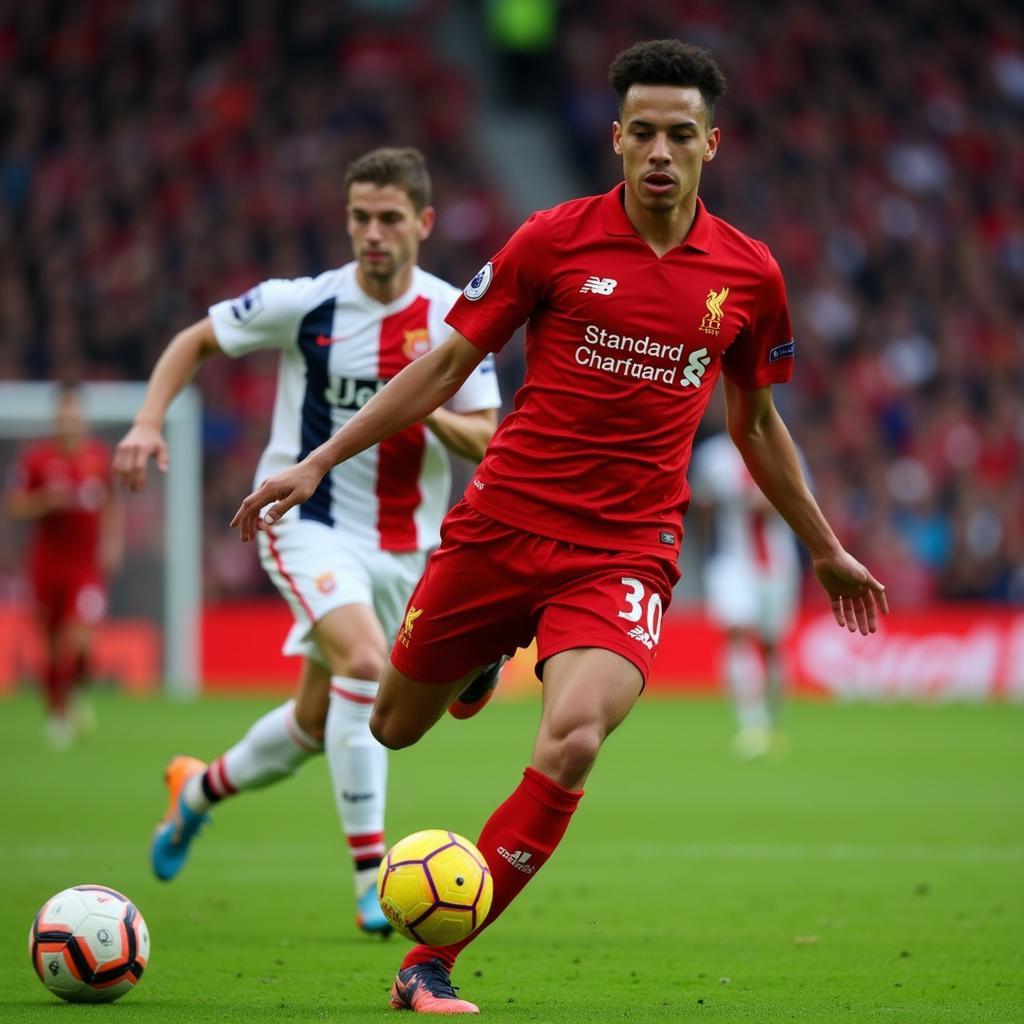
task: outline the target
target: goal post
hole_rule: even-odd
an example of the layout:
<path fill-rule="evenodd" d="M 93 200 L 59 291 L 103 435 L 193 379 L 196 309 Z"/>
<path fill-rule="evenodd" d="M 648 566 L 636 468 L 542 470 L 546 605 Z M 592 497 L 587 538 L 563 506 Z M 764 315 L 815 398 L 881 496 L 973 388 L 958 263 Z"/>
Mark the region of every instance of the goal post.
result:
<path fill-rule="evenodd" d="M 169 694 L 180 699 L 194 698 L 200 691 L 200 640 L 199 623 L 202 594 L 202 470 L 201 403 L 197 389 L 188 386 L 172 403 L 167 413 L 164 430 L 170 452 L 170 463 L 164 488 L 163 587 L 162 618 L 164 684 Z M 52 429 L 58 386 L 55 382 L 7 382 L 0 382 L 0 439 L 15 440 L 49 435 Z M 143 401 L 146 385 L 140 382 L 88 382 L 81 385 L 82 409 L 91 428 L 121 428 L 127 431 Z"/>

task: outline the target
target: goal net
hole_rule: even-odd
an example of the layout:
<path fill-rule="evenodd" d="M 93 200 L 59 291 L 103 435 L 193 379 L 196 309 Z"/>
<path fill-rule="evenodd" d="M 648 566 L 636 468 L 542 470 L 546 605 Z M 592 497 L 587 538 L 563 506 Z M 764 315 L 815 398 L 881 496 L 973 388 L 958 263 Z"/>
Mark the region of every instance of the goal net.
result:
<path fill-rule="evenodd" d="M 124 562 L 120 571 L 109 583 L 110 608 L 107 621 L 97 634 L 97 657 L 98 674 L 131 675 L 130 685 L 138 687 L 158 682 L 141 676 L 156 674 L 172 695 L 185 698 L 197 695 L 200 685 L 199 628 L 201 605 L 201 407 L 197 390 L 188 387 L 170 406 L 164 428 L 170 451 L 170 467 L 166 476 L 151 468 L 143 496 L 125 496 Z M 24 527 L 3 516 L 0 528 L 0 690 L 10 687 L 38 668 L 30 664 L 38 644 L 28 611 L 28 591 L 24 578 Z M 7 482 L 10 468 L 24 443 L 51 434 L 58 386 L 49 382 L 0 382 L 0 467 Z M 80 391 L 90 431 L 113 448 L 127 430 L 142 403 L 146 385 L 135 382 L 84 383 Z"/>

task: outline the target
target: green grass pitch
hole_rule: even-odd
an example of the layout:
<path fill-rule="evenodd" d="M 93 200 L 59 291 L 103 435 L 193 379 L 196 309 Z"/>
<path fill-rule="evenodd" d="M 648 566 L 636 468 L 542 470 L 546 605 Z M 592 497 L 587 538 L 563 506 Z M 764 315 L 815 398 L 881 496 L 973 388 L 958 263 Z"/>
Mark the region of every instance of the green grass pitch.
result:
<path fill-rule="evenodd" d="M 874 707 L 799 703 L 789 710 L 790 755 L 775 763 L 739 764 L 728 755 L 729 710 L 717 702 L 650 699 L 610 738 L 562 849 L 500 921 L 462 957 L 454 981 L 491 1019 L 539 1022 L 929 1022 L 1015 1022 L 1024 1012 L 1024 709 L 1011 707 Z M 291 781 L 223 804 L 180 879 L 166 886 L 150 878 L 146 853 L 150 829 L 163 810 L 162 765 L 177 750 L 208 757 L 221 753 L 270 702 L 249 699 L 207 700 L 191 706 L 103 697 L 98 702 L 100 729 L 87 743 L 61 756 L 45 752 L 38 704 L 26 697 L 0 703 L 0 1022 L 251 1022 L 393 1021 L 386 995 L 405 940 L 372 940 L 355 933 L 349 870 L 323 763 L 313 760 Z M 474 838 L 488 812 L 512 790 L 528 757 L 538 708 L 530 702 L 494 705 L 474 722 L 443 721 L 418 747 L 392 756 L 389 834 L 393 839 L 422 827 L 448 827 Z M 113 1006 L 67 1006 L 48 994 L 35 977 L 26 954 L 26 932 L 39 905 L 56 890 L 86 881 L 107 884 L 129 893 L 143 911 L 152 935 L 152 961 L 138 988 Z"/>

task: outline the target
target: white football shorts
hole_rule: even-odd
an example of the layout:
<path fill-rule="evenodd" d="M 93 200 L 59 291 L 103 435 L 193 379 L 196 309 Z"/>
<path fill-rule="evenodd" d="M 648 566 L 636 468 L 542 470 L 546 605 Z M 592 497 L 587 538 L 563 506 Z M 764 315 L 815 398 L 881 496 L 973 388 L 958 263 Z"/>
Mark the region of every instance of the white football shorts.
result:
<path fill-rule="evenodd" d="M 403 619 L 409 598 L 424 569 L 426 552 L 399 553 L 383 551 L 347 540 L 342 530 L 314 521 L 286 515 L 269 533 L 261 531 L 258 535 L 261 564 L 291 608 L 295 621 L 283 645 L 284 654 L 308 657 L 322 664 L 327 664 L 311 634 L 313 626 L 331 610 L 345 605 L 363 604 L 373 608 L 390 646 Z"/>
<path fill-rule="evenodd" d="M 704 578 L 708 611 L 712 619 L 722 628 L 751 629 L 767 640 L 777 640 L 787 631 L 793 620 L 798 600 L 799 570 L 770 573 L 748 561 L 719 555 L 710 558 L 706 564 Z"/>

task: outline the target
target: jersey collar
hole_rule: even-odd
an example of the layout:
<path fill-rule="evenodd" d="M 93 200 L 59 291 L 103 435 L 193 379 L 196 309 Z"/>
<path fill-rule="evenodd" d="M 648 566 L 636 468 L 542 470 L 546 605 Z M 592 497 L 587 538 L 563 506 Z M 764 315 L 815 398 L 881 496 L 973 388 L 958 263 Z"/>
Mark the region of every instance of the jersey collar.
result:
<path fill-rule="evenodd" d="M 625 182 L 621 182 L 601 198 L 601 208 L 603 225 L 607 234 L 615 236 L 637 236 L 636 230 L 626 214 L 624 207 Z M 703 253 L 709 253 L 713 234 L 712 218 L 707 212 L 699 196 L 696 201 L 695 217 L 688 233 L 679 247 Z"/>

